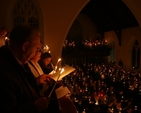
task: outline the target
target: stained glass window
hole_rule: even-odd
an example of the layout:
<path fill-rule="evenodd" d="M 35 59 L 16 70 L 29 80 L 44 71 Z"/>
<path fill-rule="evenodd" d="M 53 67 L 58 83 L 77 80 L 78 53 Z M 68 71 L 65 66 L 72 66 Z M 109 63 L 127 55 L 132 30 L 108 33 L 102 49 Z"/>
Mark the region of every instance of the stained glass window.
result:
<path fill-rule="evenodd" d="M 28 24 L 38 29 L 39 25 L 38 16 L 38 12 L 36 7 L 33 1 L 34 0 L 17 0 L 17 1 L 14 6 L 13 11 L 13 16 L 12 14 L 13 18 L 13 25 L 14 27 L 20 24 Z"/>
<path fill-rule="evenodd" d="M 140 47 L 138 42 L 137 39 L 134 43 L 132 51 L 132 67 L 136 68 L 136 69 L 140 67 Z"/>

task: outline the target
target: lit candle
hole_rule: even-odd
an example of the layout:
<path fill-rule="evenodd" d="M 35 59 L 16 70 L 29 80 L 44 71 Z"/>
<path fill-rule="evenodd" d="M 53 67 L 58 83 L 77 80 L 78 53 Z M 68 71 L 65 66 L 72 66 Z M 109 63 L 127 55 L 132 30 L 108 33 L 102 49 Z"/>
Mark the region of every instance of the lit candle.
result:
<path fill-rule="evenodd" d="M 49 97 L 53 94 L 52 93 L 54 90 L 56 86 L 58 79 L 59 81 L 60 75 L 64 72 L 64 68 L 60 68 L 59 71 L 60 69 L 60 74 L 59 74 L 55 83 L 48 97 L 51 98 Z"/>
<path fill-rule="evenodd" d="M 48 52 L 49 50 L 49 48 L 47 44 L 46 46 L 44 46 L 43 50 L 44 48 L 44 52 Z"/>
<path fill-rule="evenodd" d="M 56 72 L 57 68 L 57 66 L 55 66 L 54 72 Z"/>
<path fill-rule="evenodd" d="M 96 101 L 95 105 L 98 105 L 98 101 Z"/>
<path fill-rule="evenodd" d="M 64 71 L 64 68 L 62 68 L 60 72 L 61 75 Z"/>
<path fill-rule="evenodd" d="M 5 36 L 5 40 L 8 40 L 7 36 L 6 38 Z"/>
<path fill-rule="evenodd" d="M 108 41 L 106 39 L 105 42 L 106 46 L 108 43 Z"/>
<path fill-rule="evenodd" d="M 57 69 L 58 64 L 61 60 L 61 58 L 59 58 L 55 66 L 55 72 Z"/>

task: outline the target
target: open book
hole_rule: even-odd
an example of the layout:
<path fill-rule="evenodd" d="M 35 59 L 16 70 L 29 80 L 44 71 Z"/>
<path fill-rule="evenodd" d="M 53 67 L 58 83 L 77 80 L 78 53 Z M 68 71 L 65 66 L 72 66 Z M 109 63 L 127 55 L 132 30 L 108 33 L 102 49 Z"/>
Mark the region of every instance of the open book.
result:
<path fill-rule="evenodd" d="M 62 67 L 64 68 L 64 70 L 61 74 L 60 71 L 57 71 L 55 74 L 53 71 L 50 73 L 52 80 L 53 78 L 56 82 L 58 80 L 56 79 L 61 80 L 62 80 L 62 78 L 66 76 L 75 70 L 76 69 L 72 67 L 67 65 L 67 66 Z M 58 78 L 59 77 L 59 79 Z"/>

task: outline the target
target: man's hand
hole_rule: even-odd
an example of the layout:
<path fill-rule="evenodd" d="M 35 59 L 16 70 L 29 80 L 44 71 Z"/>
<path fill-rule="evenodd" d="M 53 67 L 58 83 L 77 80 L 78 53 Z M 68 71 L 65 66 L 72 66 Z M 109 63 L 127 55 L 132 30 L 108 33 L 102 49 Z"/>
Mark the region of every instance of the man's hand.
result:
<path fill-rule="evenodd" d="M 51 77 L 50 76 L 46 74 L 44 74 L 40 75 L 37 79 L 37 83 L 38 85 L 43 84 L 47 84 L 51 81 Z"/>

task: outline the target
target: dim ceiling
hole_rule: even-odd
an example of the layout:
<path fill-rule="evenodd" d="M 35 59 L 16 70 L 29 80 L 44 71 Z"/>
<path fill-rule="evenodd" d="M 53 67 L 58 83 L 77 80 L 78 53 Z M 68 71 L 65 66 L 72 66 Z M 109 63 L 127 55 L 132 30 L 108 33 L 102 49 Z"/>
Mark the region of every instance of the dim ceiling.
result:
<path fill-rule="evenodd" d="M 132 27 L 139 26 L 138 22 L 137 21 L 132 13 L 129 9 L 124 3 L 122 0 L 90 0 L 90 2 L 85 6 L 81 12 L 82 13 L 87 15 L 93 22 L 96 25 L 99 32 L 104 32 L 113 30 L 116 31 L 120 31 L 121 29 L 128 28 Z"/>

